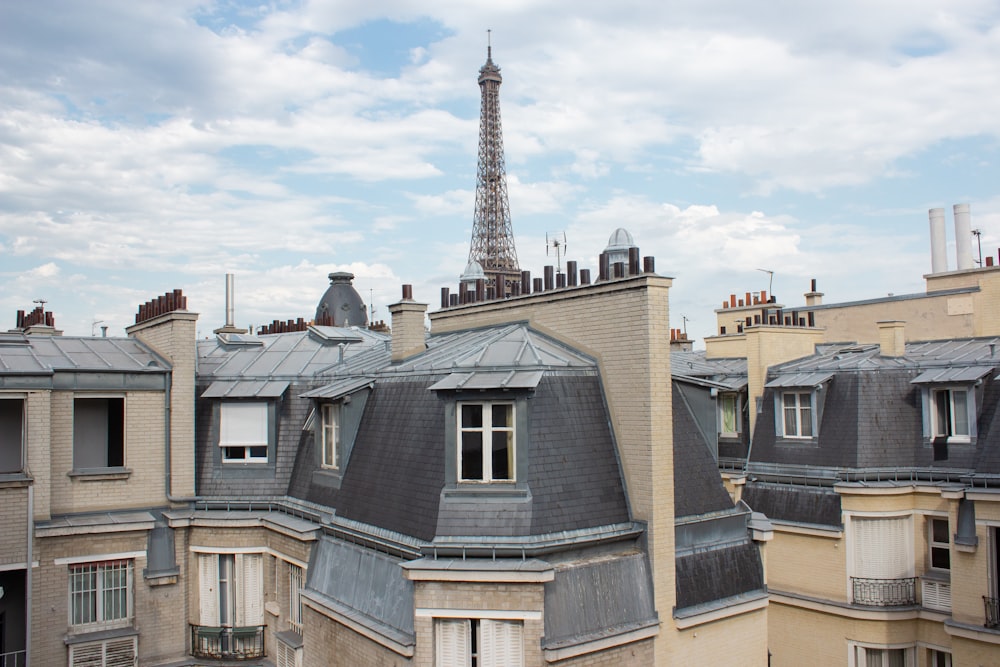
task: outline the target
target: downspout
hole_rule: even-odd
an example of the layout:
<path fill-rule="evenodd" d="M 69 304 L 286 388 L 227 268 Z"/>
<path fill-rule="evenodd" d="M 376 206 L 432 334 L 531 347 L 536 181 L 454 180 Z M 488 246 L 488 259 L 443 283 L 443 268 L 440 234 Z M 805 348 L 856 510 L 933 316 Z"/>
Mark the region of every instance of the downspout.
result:
<path fill-rule="evenodd" d="M 172 480 L 171 467 L 172 463 L 171 446 L 171 433 L 172 413 L 171 409 L 172 389 L 172 371 L 166 375 L 165 400 L 165 488 L 166 498 L 168 502 L 187 503 L 195 502 L 198 496 L 186 497 L 176 497 L 172 495 Z"/>
<path fill-rule="evenodd" d="M 25 615 L 26 620 L 25 629 L 25 667 L 30 667 L 31 659 L 32 578 L 33 558 L 33 492 L 34 484 L 32 480 L 27 489 L 27 543 L 25 585 L 26 594 L 25 599 Z"/>

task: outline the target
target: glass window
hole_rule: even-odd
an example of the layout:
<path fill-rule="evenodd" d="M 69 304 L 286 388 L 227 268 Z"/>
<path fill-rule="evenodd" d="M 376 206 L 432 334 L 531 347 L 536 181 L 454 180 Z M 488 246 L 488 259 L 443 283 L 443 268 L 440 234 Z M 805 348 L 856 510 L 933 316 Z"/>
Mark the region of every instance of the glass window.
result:
<path fill-rule="evenodd" d="M 335 469 L 339 468 L 340 404 L 323 404 L 321 411 L 322 416 L 321 455 L 321 467 Z"/>
<path fill-rule="evenodd" d="M 788 437 L 809 438 L 813 436 L 813 421 L 812 394 L 808 392 L 787 392 L 782 395 L 783 417 L 783 436 Z"/>
<path fill-rule="evenodd" d="M 132 583 L 133 565 L 130 559 L 96 563 L 90 563 L 71 566 L 69 574 L 70 616 L 69 625 L 76 627 L 82 627 L 98 629 L 127 625 L 132 619 Z"/>
<path fill-rule="evenodd" d="M 21 472 L 23 468 L 23 445 L 24 431 L 23 427 L 24 413 L 24 399 L 6 398 L 0 397 L 0 474 Z"/>
<path fill-rule="evenodd" d="M 515 474 L 514 406 L 510 403 L 497 403 L 488 402 L 484 403 L 459 403 L 459 480 L 464 481 L 490 482 L 497 481 L 514 481 Z"/>
<path fill-rule="evenodd" d="M 969 393 L 967 389 L 942 389 L 934 390 L 932 394 L 933 406 L 933 433 L 935 437 L 966 437 L 970 436 L 969 403 Z"/>
<path fill-rule="evenodd" d="M 733 437 L 738 435 L 740 431 L 741 421 L 741 413 L 740 408 L 739 395 L 735 393 L 720 393 L 718 400 L 720 419 L 720 435 Z"/>
<path fill-rule="evenodd" d="M 948 519 L 942 518 L 932 518 L 928 520 L 930 555 L 931 568 L 946 570 L 950 569 L 950 545 L 949 524 Z"/>

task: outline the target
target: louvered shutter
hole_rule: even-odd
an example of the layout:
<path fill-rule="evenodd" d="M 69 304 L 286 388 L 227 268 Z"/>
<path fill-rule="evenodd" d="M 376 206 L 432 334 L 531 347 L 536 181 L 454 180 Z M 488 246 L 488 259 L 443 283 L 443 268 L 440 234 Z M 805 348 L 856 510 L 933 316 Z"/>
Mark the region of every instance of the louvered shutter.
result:
<path fill-rule="evenodd" d="M 236 559 L 236 596 L 235 625 L 240 626 L 257 626 L 263 624 L 262 613 L 263 609 L 262 596 L 263 585 L 262 578 L 263 572 L 261 554 L 237 554 Z"/>
<path fill-rule="evenodd" d="M 854 560 L 855 576 L 876 579 L 897 579 L 911 576 L 912 566 L 909 547 L 912 541 L 909 517 L 902 518 L 856 518 L 852 520 L 854 535 Z"/>
<path fill-rule="evenodd" d="M 198 554 L 200 598 L 200 625 L 205 626 L 215 626 L 219 625 L 218 555 L 214 554 Z"/>
<path fill-rule="evenodd" d="M 470 648 L 471 626 L 470 620 L 436 619 L 436 667 L 468 667 L 471 662 Z"/>
<path fill-rule="evenodd" d="M 69 663 L 71 667 L 103 667 L 103 643 L 94 643 L 92 644 L 80 644 L 70 646 L 70 656 Z"/>
<path fill-rule="evenodd" d="M 517 621 L 498 621 L 483 619 L 480 623 L 481 649 L 480 664 L 484 667 L 523 667 L 522 623 Z"/>
<path fill-rule="evenodd" d="M 122 638 L 124 639 L 109 640 L 105 642 L 105 667 L 134 667 L 136 660 L 136 652 L 135 637 Z"/>
<path fill-rule="evenodd" d="M 302 652 L 301 648 L 297 649 L 290 646 L 279 639 L 276 643 L 277 648 L 276 655 L 276 667 L 302 667 Z"/>

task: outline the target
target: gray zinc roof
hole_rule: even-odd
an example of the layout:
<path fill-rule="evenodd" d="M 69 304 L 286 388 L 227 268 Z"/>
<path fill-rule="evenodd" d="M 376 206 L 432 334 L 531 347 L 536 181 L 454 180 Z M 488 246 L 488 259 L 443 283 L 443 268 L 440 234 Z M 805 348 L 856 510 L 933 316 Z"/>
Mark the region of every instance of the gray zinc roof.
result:
<path fill-rule="evenodd" d="M 222 336 L 198 342 L 198 376 L 210 380 L 241 380 L 256 379 L 289 380 L 326 374 L 369 372 L 389 363 L 388 335 L 359 328 L 310 327 L 308 331 L 256 336 L 241 336 L 236 341 Z"/>
<path fill-rule="evenodd" d="M 39 336 L 27 336 L 20 334 L 0 334 L 0 374 L 48 375 L 60 371 L 82 372 L 161 373 L 170 368 L 170 364 L 135 338 Z"/>

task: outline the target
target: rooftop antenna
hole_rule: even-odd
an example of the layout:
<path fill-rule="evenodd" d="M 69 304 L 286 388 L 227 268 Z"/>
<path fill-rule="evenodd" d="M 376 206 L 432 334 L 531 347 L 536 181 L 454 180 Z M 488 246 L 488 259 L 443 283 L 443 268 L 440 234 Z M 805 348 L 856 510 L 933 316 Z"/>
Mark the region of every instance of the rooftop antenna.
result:
<path fill-rule="evenodd" d="M 369 324 L 373 325 L 375 321 L 374 318 L 374 314 L 376 311 L 373 301 L 373 288 L 370 288 L 369 317 Z"/>
<path fill-rule="evenodd" d="M 43 299 L 39 298 L 39 299 L 32 300 L 34 304 L 38 304 L 44 312 L 45 303 L 46 305 L 47 301 Z"/>
<path fill-rule="evenodd" d="M 768 274 L 769 278 L 768 297 L 773 297 L 773 291 L 772 287 L 773 285 L 773 279 L 774 271 L 762 268 L 758 268 L 757 270 Z"/>
<path fill-rule="evenodd" d="M 977 261 L 978 264 L 981 268 L 983 265 L 983 261 L 981 244 L 981 240 L 982 230 L 978 229 L 971 230 L 971 234 L 977 238 L 978 252 L 979 257 Z"/>
<path fill-rule="evenodd" d="M 557 258 L 557 273 L 561 275 L 561 259 L 565 254 L 567 246 L 566 236 L 565 232 L 546 232 L 546 255 L 549 256 L 551 249 L 555 254 Z"/>
<path fill-rule="evenodd" d="M 92 337 L 96 336 L 96 329 L 97 325 L 101 324 L 105 321 L 95 319 L 95 320 L 92 321 Z M 104 327 L 102 327 L 102 329 L 107 329 Z"/>
<path fill-rule="evenodd" d="M 689 321 L 689 319 L 686 315 L 682 315 L 682 319 L 683 331 L 685 338 L 687 337 L 686 326 L 687 321 Z"/>

